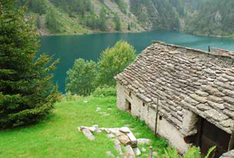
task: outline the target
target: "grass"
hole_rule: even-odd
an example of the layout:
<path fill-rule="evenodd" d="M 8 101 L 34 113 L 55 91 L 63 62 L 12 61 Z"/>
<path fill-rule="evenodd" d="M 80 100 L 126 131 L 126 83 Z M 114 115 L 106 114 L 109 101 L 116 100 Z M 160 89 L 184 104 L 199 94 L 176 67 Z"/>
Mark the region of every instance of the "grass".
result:
<path fill-rule="evenodd" d="M 114 143 L 111 139 L 107 138 L 105 133 L 95 134 L 96 139 L 93 141 L 89 141 L 83 134 L 83 133 L 77 130 L 77 126 L 86 126 L 99 125 L 99 127 L 121 127 L 129 124 L 133 132 L 141 134 L 135 137 L 142 138 L 149 138 L 153 140 L 151 144 L 154 148 L 160 154 L 167 145 L 167 142 L 161 138 L 154 139 L 153 133 L 144 123 L 124 112 L 117 110 L 115 97 L 105 97 L 101 98 L 93 97 L 81 98 L 81 97 L 73 101 L 63 101 L 56 104 L 53 113 L 46 119 L 35 125 L 28 127 L 17 129 L 0 131 L 0 158 L 7 158 L 21 157 L 30 158 L 62 158 L 66 157 L 91 158 L 103 158 L 108 157 L 105 152 L 110 151 L 117 156 L 117 154 L 114 148 Z M 110 114 L 109 116 L 105 116 L 96 111 L 97 106 L 101 108 L 101 112 L 105 112 Z M 149 146 L 144 146 L 148 151 L 140 157 L 148 157 L 149 150 L 148 149 Z"/>

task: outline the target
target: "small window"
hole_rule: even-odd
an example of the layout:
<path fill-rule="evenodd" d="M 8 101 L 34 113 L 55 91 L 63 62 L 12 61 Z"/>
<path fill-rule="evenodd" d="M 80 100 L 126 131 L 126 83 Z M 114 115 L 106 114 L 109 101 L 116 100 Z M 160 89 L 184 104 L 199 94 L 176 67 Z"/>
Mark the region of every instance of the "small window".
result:
<path fill-rule="evenodd" d="M 143 106 L 144 108 L 145 104 L 143 101 Z"/>
<path fill-rule="evenodd" d="M 129 97 L 133 97 L 132 96 L 131 90 L 129 93 Z"/>
<path fill-rule="evenodd" d="M 159 116 L 159 120 L 162 120 L 162 116 Z"/>

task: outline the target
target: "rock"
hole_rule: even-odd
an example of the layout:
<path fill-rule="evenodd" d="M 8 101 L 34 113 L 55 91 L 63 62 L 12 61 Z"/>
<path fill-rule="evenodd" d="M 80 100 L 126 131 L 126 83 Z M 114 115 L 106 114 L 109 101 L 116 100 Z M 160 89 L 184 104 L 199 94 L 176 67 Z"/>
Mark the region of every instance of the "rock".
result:
<path fill-rule="evenodd" d="M 202 97 L 195 94 L 190 94 L 191 98 L 192 98 L 197 101 L 201 103 L 206 103 L 207 99 L 206 101 L 206 97 Z"/>
<path fill-rule="evenodd" d="M 92 132 L 95 132 L 96 130 L 96 128 L 94 127 L 85 127 L 88 129 Z"/>
<path fill-rule="evenodd" d="M 118 140 L 124 145 L 130 144 L 130 140 L 128 136 L 124 135 L 122 135 L 118 137 Z"/>
<path fill-rule="evenodd" d="M 205 111 L 206 116 L 209 118 L 211 118 L 215 120 L 216 121 L 220 121 L 228 119 L 228 116 L 215 110 L 216 109 L 210 109 L 212 110 Z"/>
<path fill-rule="evenodd" d="M 142 152 L 146 152 L 146 150 L 143 146 L 142 148 Z"/>
<path fill-rule="evenodd" d="M 203 91 L 199 90 L 194 93 L 198 94 L 199 96 L 206 97 L 209 95 L 209 94 Z"/>
<path fill-rule="evenodd" d="M 137 140 L 135 136 L 134 136 L 132 132 L 128 133 L 127 134 L 128 138 L 129 136 L 130 141 L 130 145 L 133 147 L 137 147 Z"/>
<path fill-rule="evenodd" d="M 101 108 L 99 107 L 97 107 L 96 111 L 101 111 Z"/>
<path fill-rule="evenodd" d="M 220 104 L 224 102 L 222 98 L 214 96 L 208 96 L 207 99 L 216 103 L 220 103 Z"/>
<path fill-rule="evenodd" d="M 111 151 L 107 151 L 106 154 L 111 157 L 115 157 Z"/>
<path fill-rule="evenodd" d="M 84 135 L 90 140 L 95 140 L 95 138 L 89 129 L 84 129 L 82 130 Z"/>
<path fill-rule="evenodd" d="M 125 153 L 123 155 L 124 158 L 135 158 L 135 155 L 133 150 L 131 146 L 129 145 L 128 144 L 125 148 Z"/>
<path fill-rule="evenodd" d="M 159 154 L 156 152 L 157 151 L 153 152 L 153 156 L 157 156 Z"/>
<path fill-rule="evenodd" d="M 122 129 L 121 127 L 119 131 L 125 133 L 130 133 L 130 129 L 127 127 L 122 127 Z"/>
<path fill-rule="evenodd" d="M 122 153 L 121 144 L 118 139 L 115 139 L 114 142 L 116 151 L 121 155 Z"/>
<path fill-rule="evenodd" d="M 140 152 L 139 148 L 135 147 L 137 148 L 133 148 L 133 150 L 136 156 L 140 156 L 141 154 L 141 150 Z"/>
<path fill-rule="evenodd" d="M 147 145 L 152 141 L 150 139 L 142 138 L 138 139 L 137 138 L 137 142 L 140 146 L 141 145 L 147 144 Z"/>
<path fill-rule="evenodd" d="M 114 138 L 115 136 L 115 135 L 111 133 L 106 135 L 108 136 L 106 137 L 110 138 Z"/>

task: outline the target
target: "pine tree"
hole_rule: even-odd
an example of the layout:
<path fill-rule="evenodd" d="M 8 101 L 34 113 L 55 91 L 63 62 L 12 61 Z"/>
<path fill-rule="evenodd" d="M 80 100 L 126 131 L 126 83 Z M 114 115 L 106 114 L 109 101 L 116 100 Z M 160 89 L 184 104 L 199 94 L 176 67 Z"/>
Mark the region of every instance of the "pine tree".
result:
<path fill-rule="evenodd" d="M 25 11 L 24 7 L 18 10 L 15 9 L 13 4 L 14 0 L 1 0 L 0 5 L 0 78 L 0 128 L 9 128 L 34 123 L 48 114 L 53 107 L 53 103 L 57 101 L 58 95 L 57 86 L 53 86 L 52 80 L 53 76 L 50 72 L 56 67 L 54 67 L 58 60 L 52 62 L 52 57 L 50 57 L 45 54 L 38 56 L 39 41 L 35 32 L 36 30 L 34 26 L 34 19 L 30 18 L 24 16 Z"/>

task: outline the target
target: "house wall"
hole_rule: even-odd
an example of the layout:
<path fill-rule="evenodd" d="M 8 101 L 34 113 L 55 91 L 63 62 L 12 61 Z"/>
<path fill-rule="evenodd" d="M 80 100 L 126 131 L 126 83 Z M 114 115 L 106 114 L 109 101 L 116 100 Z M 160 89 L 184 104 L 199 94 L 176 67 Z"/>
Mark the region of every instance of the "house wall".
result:
<path fill-rule="evenodd" d="M 131 94 L 131 98 L 129 95 L 129 90 L 119 83 L 117 83 L 117 108 L 123 111 L 127 111 L 126 101 L 127 102 L 128 100 L 131 104 L 131 115 L 139 117 L 140 120 L 145 121 L 145 122 L 150 128 L 153 132 L 155 130 L 155 126 L 156 110 L 148 106 L 145 102 L 145 106 L 142 106 L 144 102 L 139 99 L 135 94 Z M 187 144 L 184 140 L 184 136 L 180 130 L 181 129 L 176 128 L 173 124 L 169 122 L 164 118 L 162 117 L 161 121 L 158 117 L 157 133 L 168 140 L 171 146 L 173 146 L 178 149 L 180 153 L 184 154 L 187 150 L 191 145 L 192 144 Z M 188 130 L 189 126 L 185 128 Z"/>

